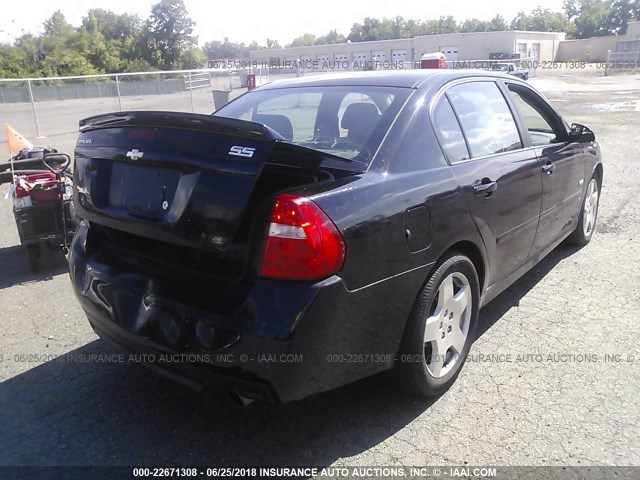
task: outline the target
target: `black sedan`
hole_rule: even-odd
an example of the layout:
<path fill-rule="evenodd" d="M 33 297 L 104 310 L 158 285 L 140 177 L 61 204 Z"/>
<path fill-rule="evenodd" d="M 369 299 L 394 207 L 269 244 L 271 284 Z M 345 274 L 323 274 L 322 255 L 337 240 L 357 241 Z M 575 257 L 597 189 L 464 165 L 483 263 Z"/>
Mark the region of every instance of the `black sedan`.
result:
<path fill-rule="evenodd" d="M 211 116 L 168 112 L 120 112 L 83 119 L 75 155 L 75 200 L 82 222 L 70 250 L 70 273 L 77 296 L 96 334 L 158 372 L 197 389 L 222 384 L 238 402 L 296 400 L 388 369 L 408 390 L 427 396 L 442 394 L 457 378 L 473 341 L 480 309 L 565 240 L 585 246 L 594 233 L 603 174 L 599 145 L 588 127 L 568 124 L 538 92 L 516 77 L 488 72 L 417 70 L 400 72 L 372 72 L 310 77 L 273 83 L 237 98 Z"/>

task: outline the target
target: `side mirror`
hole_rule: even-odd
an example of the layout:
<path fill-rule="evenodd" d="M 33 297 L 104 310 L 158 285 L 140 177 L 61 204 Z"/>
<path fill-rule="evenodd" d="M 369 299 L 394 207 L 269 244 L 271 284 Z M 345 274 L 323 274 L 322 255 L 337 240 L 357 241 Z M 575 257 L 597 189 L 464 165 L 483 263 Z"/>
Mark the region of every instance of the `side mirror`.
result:
<path fill-rule="evenodd" d="M 569 135 L 569 140 L 581 143 L 590 143 L 595 141 L 595 134 L 587 127 L 583 125 L 575 123 L 571 125 L 571 129 Z"/>

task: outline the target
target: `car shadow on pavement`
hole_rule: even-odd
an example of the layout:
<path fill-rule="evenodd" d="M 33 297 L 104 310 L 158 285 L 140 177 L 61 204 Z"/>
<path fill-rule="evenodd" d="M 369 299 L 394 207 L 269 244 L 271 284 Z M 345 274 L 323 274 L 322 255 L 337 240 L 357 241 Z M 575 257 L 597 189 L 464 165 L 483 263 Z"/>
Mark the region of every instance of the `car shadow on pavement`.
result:
<path fill-rule="evenodd" d="M 373 448 L 428 411 L 435 400 L 425 400 L 402 392 L 388 382 L 388 376 L 379 375 L 333 391 L 281 406 L 256 403 L 242 410 L 227 402 L 222 392 L 198 394 L 149 372 L 139 365 L 113 362 L 114 351 L 103 341 L 97 340 L 0 383 L 0 422 L 6 435 L 0 436 L 0 465 L 231 465 L 246 466 L 269 465 L 329 465 L 340 458 L 354 456 Z M 560 261 L 572 253 L 568 248 L 555 251 L 481 312 L 478 336 L 482 335 Z M 3 363 L 20 361 L 5 356 Z"/>
<path fill-rule="evenodd" d="M 137 364 L 103 363 L 100 356 L 113 355 L 113 350 L 99 339 L 0 384 L 0 421 L 5 433 L 0 440 L 0 465 L 319 465 L 329 465 L 340 457 L 355 455 L 375 446 L 425 412 L 433 402 L 398 392 L 377 376 L 325 394 L 281 406 L 255 403 L 245 409 L 234 407 L 221 392 L 198 394 L 150 372 Z"/>
<path fill-rule="evenodd" d="M 518 280 L 482 309 L 479 316 L 478 326 L 476 332 L 476 339 L 481 337 L 485 333 L 511 308 L 518 306 L 521 299 L 560 262 L 564 259 L 569 257 L 579 250 L 579 247 L 569 246 L 563 243 L 552 251 L 536 265 Z"/>
<path fill-rule="evenodd" d="M 0 271 L 0 289 L 7 288 L 19 284 L 51 280 L 55 276 L 68 272 L 68 263 L 61 249 L 55 250 L 50 250 L 46 247 L 43 248 L 42 256 L 38 261 L 38 269 L 35 273 L 30 271 L 26 253 L 22 245 L 15 245 L 13 246 L 0 248 L 0 264 L 2 267 Z"/>

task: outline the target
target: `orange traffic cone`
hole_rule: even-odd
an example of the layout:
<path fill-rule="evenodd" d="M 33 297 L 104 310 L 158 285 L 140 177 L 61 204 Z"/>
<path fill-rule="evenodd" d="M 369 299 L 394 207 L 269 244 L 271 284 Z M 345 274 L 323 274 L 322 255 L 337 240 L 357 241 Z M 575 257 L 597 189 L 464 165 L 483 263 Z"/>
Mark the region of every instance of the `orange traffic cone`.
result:
<path fill-rule="evenodd" d="M 5 123 L 5 127 L 8 144 L 9 151 L 10 157 L 15 153 L 17 153 L 26 148 L 32 149 L 34 145 L 25 138 L 12 127 L 7 123 Z"/>

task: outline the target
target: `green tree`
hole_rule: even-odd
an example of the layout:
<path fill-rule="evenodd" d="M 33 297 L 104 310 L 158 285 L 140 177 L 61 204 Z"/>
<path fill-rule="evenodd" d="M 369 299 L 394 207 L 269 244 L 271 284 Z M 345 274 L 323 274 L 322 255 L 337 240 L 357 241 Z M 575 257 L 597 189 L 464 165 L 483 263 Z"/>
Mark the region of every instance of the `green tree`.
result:
<path fill-rule="evenodd" d="M 25 71 L 31 76 L 36 76 L 40 75 L 39 70 L 40 65 L 45 56 L 45 52 L 42 40 L 42 37 L 37 37 L 32 34 L 25 34 L 15 40 L 15 48 L 18 50 L 19 54 L 24 60 L 23 66 Z"/>
<path fill-rule="evenodd" d="M 458 25 L 455 18 L 450 15 L 444 17 L 440 17 L 438 20 L 438 33 L 456 33 L 458 30 Z"/>
<path fill-rule="evenodd" d="M 379 40 L 379 34 L 381 22 L 377 18 L 366 17 L 361 24 L 357 23 L 353 25 L 351 30 L 347 39 L 353 42 L 369 41 L 374 40 Z"/>
<path fill-rule="evenodd" d="M 347 40 L 345 36 L 339 33 L 334 29 L 327 34 L 316 39 L 316 45 L 323 45 L 332 44 L 345 43 Z"/>
<path fill-rule="evenodd" d="M 27 75 L 28 71 L 26 67 L 26 59 L 23 52 L 17 48 L 13 46 L 5 44 L 0 44 L 0 78 L 21 78 Z"/>
<path fill-rule="evenodd" d="M 44 35 L 29 46 L 36 47 L 38 51 L 35 64 L 34 73 L 46 76 L 59 76 L 93 74 L 101 72 L 91 62 L 88 58 L 88 53 L 90 45 L 90 38 L 86 32 L 76 29 L 66 21 L 65 16 L 59 11 L 55 11 L 51 17 L 44 22 Z M 28 37 L 23 40 L 27 41 Z"/>
<path fill-rule="evenodd" d="M 315 35 L 307 33 L 301 36 L 294 39 L 291 43 L 286 46 L 288 47 L 296 47 L 311 46 L 315 45 L 317 39 Z"/>
<path fill-rule="evenodd" d="M 223 42 L 217 41 L 206 42 L 202 49 L 206 58 L 210 60 L 219 59 L 244 58 L 248 58 L 250 49 L 254 50 L 258 49 L 257 43 L 249 47 L 248 47 L 243 43 L 230 42 L 229 38 L 225 37 Z"/>
<path fill-rule="evenodd" d="M 417 36 L 424 35 L 426 30 L 425 31 L 425 26 L 424 22 L 417 20 L 411 19 L 407 21 L 406 20 L 406 24 L 405 28 L 407 35 L 409 38 Z"/>
<path fill-rule="evenodd" d="M 511 29 L 515 30 L 530 31 L 557 32 L 566 32 L 572 34 L 574 27 L 561 13 L 552 11 L 548 9 L 542 10 L 539 6 L 529 14 L 522 12 L 518 13 L 511 23 Z"/>
<path fill-rule="evenodd" d="M 609 35 L 626 34 L 627 26 L 630 21 L 640 19 L 640 1 L 634 0 L 565 0 L 563 6 L 566 19 L 572 22 L 574 29 L 573 33 L 576 38 L 585 38 Z"/>
<path fill-rule="evenodd" d="M 572 21 L 580 14 L 581 8 L 581 4 L 582 0 L 563 0 L 563 10 L 567 19 Z"/>
<path fill-rule="evenodd" d="M 637 0 L 614 0 L 607 3 L 609 13 L 607 21 L 608 30 L 613 34 L 623 35 L 627 33 L 628 22 L 640 19 L 640 2 Z"/>
<path fill-rule="evenodd" d="M 100 32 L 107 41 L 115 40 L 121 42 L 128 38 L 139 35 L 142 27 L 140 19 L 136 15 L 126 14 L 117 14 L 113 12 L 97 8 L 99 9 L 90 9 L 82 20 L 82 26 L 90 35 Z"/>
<path fill-rule="evenodd" d="M 601 0 L 583 0 L 581 3 L 580 14 L 574 19 L 575 29 L 575 34 L 576 38 L 585 38 L 609 35 L 613 33 L 609 27 L 609 17 L 610 13 L 605 3 Z"/>
<path fill-rule="evenodd" d="M 192 35 L 195 23 L 190 17 L 182 0 L 162 0 L 152 7 L 151 15 L 147 22 L 143 36 L 142 47 L 146 49 L 146 57 L 152 65 L 156 65 L 162 69 L 169 70 L 175 68 L 186 51 L 197 45 L 197 41 Z"/>
<path fill-rule="evenodd" d="M 488 31 L 504 31 L 509 29 L 508 25 L 506 21 L 501 15 L 498 14 L 489 22 L 488 27 Z"/>
<path fill-rule="evenodd" d="M 480 32 L 489 31 L 489 26 L 490 28 L 489 22 L 483 21 L 476 18 L 471 18 L 473 19 L 468 19 L 463 22 L 459 27 L 459 31 L 464 33 L 473 32 Z"/>
<path fill-rule="evenodd" d="M 72 25 L 69 24 L 59 9 L 51 15 L 52 16 L 43 23 L 45 36 L 64 39 L 66 37 L 72 35 L 74 30 Z"/>

